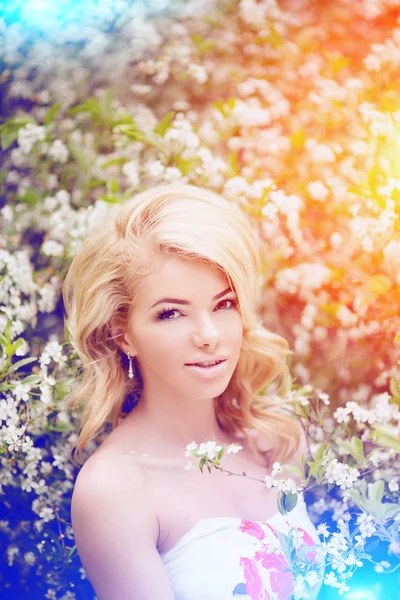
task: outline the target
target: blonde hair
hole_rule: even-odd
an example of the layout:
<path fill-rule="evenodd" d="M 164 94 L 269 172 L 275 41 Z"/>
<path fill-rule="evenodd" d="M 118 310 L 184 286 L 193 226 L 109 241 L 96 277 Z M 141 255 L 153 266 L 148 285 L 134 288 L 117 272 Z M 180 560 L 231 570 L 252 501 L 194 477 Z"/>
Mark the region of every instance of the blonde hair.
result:
<path fill-rule="evenodd" d="M 284 461 L 296 451 L 300 443 L 300 429 L 298 423 L 283 411 L 276 396 L 268 398 L 266 392 L 273 383 L 277 392 L 287 391 L 290 381 L 287 360 L 290 351 L 286 340 L 264 328 L 257 320 L 256 304 L 260 271 L 260 259 L 256 238 L 249 222 L 240 208 L 214 192 L 190 185 L 173 184 L 154 187 L 138 194 L 122 206 L 114 219 L 109 219 L 90 233 L 73 259 L 63 284 L 63 296 L 70 341 L 82 364 L 82 375 L 69 398 L 70 405 L 80 410 L 81 425 L 75 452 L 78 462 L 82 463 L 85 446 L 109 428 L 114 429 L 124 414 L 124 403 L 129 395 L 140 395 L 141 375 L 131 380 L 127 378 L 127 357 L 113 340 L 112 325 L 126 323 L 135 304 L 142 278 L 149 274 L 156 261 L 172 255 L 191 260 L 206 262 L 222 270 L 236 294 L 243 323 L 243 339 L 238 363 L 226 390 L 214 400 L 216 416 L 222 428 L 230 434 L 246 437 L 256 453 L 266 456 L 254 441 L 254 432 L 274 442 L 274 447 L 269 449 L 270 459 Z M 140 369 L 134 359 L 136 374 Z"/>

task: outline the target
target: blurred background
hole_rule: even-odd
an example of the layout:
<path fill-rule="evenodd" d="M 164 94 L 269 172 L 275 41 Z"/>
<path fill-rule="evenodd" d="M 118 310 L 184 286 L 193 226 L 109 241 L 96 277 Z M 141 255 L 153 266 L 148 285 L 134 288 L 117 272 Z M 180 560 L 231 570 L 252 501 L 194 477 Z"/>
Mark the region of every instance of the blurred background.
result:
<path fill-rule="evenodd" d="M 76 472 L 68 457 L 76 441 L 75 418 L 63 399 L 80 365 L 64 333 L 61 285 L 70 260 L 91 228 L 135 193 L 158 183 L 181 181 L 214 189 L 240 206 L 252 222 L 262 250 L 263 264 L 258 311 L 263 325 L 287 338 L 294 353 L 291 366 L 295 386 L 310 386 L 329 396 L 333 410 L 349 401 L 373 411 L 387 397 L 395 408 L 400 404 L 399 366 L 400 354 L 400 3 L 396 0 L 86 0 L 4 0 L 0 7 L 0 137 L 2 151 L 0 169 L 0 325 L 2 352 L 0 359 L 0 580 L 1 598 L 94 599 L 94 594 L 75 552 L 69 514 L 70 497 Z M 339 596 L 338 590 L 324 585 L 319 598 L 355 600 L 399 599 L 399 571 L 382 575 L 379 568 L 368 562 L 353 575 L 349 590 Z"/>

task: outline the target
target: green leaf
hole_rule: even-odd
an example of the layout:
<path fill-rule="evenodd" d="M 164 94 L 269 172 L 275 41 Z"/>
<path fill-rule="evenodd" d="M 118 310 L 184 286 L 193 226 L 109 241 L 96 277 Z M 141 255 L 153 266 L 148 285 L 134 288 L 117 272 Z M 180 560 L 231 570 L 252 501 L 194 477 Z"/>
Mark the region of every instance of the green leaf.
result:
<path fill-rule="evenodd" d="M 293 510 L 296 506 L 298 497 L 297 493 L 295 493 L 279 491 L 278 496 L 278 508 L 280 513 L 284 515 Z"/>
<path fill-rule="evenodd" d="M 315 462 L 319 462 L 320 461 L 324 458 L 326 450 L 326 447 L 324 443 L 322 443 L 318 448 L 315 454 L 314 459 L 315 457 Z"/>
<path fill-rule="evenodd" d="M 382 480 L 378 480 L 368 484 L 368 496 L 370 499 L 379 503 L 381 502 L 384 492 L 384 481 Z"/>
<path fill-rule="evenodd" d="M 198 157 L 190 158 L 192 159 L 187 159 L 181 157 L 181 156 L 176 159 L 175 163 L 175 167 L 179 169 L 184 176 L 193 171 L 194 171 L 195 168 L 199 163 L 200 162 Z"/>
<path fill-rule="evenodd" d="M 318 474 L 321 468 L 321 461 L 315 462 L 311 461 L 307 461 L 307 464 L 310 468 L 308 474 L 308 479 L 316 475 L 316 473 L 318 477 Z"/>
<path fill-rule="evenodd" d="M 240 173 L 239 158 L 238 152 L 236 151 L 231 151 L 228 156 L 228 163 L 234 175 L 239 175 Z"/>
<path fill-rule="evenodd" d="M 42 195 L 39 191 L 32 188 L 27 188 L 24 194 L 20 195 L 16 197 L 17 201 L 23 203 L 27 204 L 32 207 L 37 205 L 42 199 Z"/>
<path fill-rule="evenodd" d="M 77 547 L 75 544 L 74 546 L 70 548 L 68 553 L 67 558 L 71 558 L 77 551 Z"/>
<path fill-rule="evenodd" d="M 201 458 L 199 465 L 200 470 L 203 474 L 204 463 L 205 465 L 206 459 L 204 456 L 203 458 Z"/>
<path fill-rule="evenodd" d="M 112 105 L 114 97 L 114 90 L 110 89 L 105 90 L 99 100 L 100 113 L 103 118 L 105 122 L 109 123 L 112 122 L 113 110 Z"/>
<path fill-rule="evenodd" d="M 4 181 L 6 176 L 7 176 L 7 170 L 0 170 L 0 186 L 2 185 Z"/>
<path fill-rule="evenodd" d="M 106 184 L 107 190 L 108 195 L 113 196 L 114 196 L 120 191 L 120 187 L 118 181 L 115 177 L 112 177 L 107 180 Z"/>
<path fill-rule="evenodd" d="M 65 318 L 64 321 L 64 328 L 63 335 L 64 339 L 67 344 L 70 344 L 70 335 Z"/>
<path fill-rule="evenodd" d="M 21 381 L 22 384 L 31 384 L 29 385 L 35 384 L 41 382 L 41 377 L 33 374 L 26 377 L 22 380 Z"/>
<path fill-rule="evenodd" d="M 371 194 L 371 196 L 376 202 L 380 208 L 385 209 L 386 207 L 386 199 L 379 195 L 378 189 L 385 179 L 385 174 L 379 166 L 375 163 L 370 170 L 368 174 L 368 182 Z"/>
<path fill-rule="evenodd" d="M 122 200 L 115 196 L 111 195 L 101 195 L 99 199 L 109 204 L 123 203 L 122 202 Z"/>
<path fill-rule="evenodd" d="M 400 381 L 394 376 L 392 376 L 390 380 L 390 392 L 394 399 L 395 398 L 400 398 Z"/>
<path fill-rule="evenodd" d="M 142 142 L 151 146 L 154 146 L 161 150 L 163 150 L 159 143 L 155 140 L 151 139 L 148 135 L 141 131 L 137 129 L 136 125 L 119 125 L 113 128 L 115 131 L 119 132 L 129 138 L 137 141 Z"/>
<path fill-rule="evenodd" d="M 82 103 L 68 110 L 68 114 L 73 115 L 83 112 L 87 112 L 91 116 L 99 118 L 101 114 L 101 111 L 98 98 L 89 98 Z"/>
<path fill-rule="evenodd" d="M 384 517 L 385 519 L 389 519 L 395 517 L 400 511 L 400 505 L 398 504 L 389 503 L 385 503 L 381 506 L 383 506 Z"/>
<path fill-rule="evenodd" d="M 289 559 L 288 539 L 286 535 L 281 532 L 277 530 L 276 529 L 276 533 L 281 547 L 283 552 L 284 552 L 286 558 Z"/>
<path fill-rule="evenodd" d="M 300 127 L 295 130 L 294 130 L 292 134 L 289 135 L 289 139 L 294 149 L 302 149 L 307 139 L 306 133 L 304 127 Z"/>
<path fill-rule="evenodd" d="M 101 180 L 95 179 L 93 178 L 88 181 L 86 185 L 86 189 L 87 191 L 95 188 L 98 187 L 102 186 L 106 184 L 106 180 Z"/>
<path fill-rule="evenodd" d="M 348 440 L 338 440 L 338 445 L 346 454 L 350 454 L 357 462 L 362 462 L 364 458 L 364 450 L 363 443 L 357 436 L 353 436 L 350 441 Z"/>
<path fill-rule="evenodd" d="M 114 165 L 117 165 L 126 163 L 128 159 L 123 157 L 120 157 L 109 160 L 102 165 L 102 168 L 107 168 Z"/>
<path fill-rule="evenodd" d="M 0 127 L 0 135 L 1 145 L 3 150 L 7 149 L 18 137 L 18 133 L 19 129 L 23 127 L 29 123 L 36 123 L 36 121 L 31 115 L 20 112 L 17 116 L 10 119 L 4 122 Z"/>
<path fill-rule="evenodd" d="M 34 357 L 30 357 L 18 361 L 12 365 L 9 369 L 9 372 L 13 372 L 25 365 L 38 360 Z"/>
<path fill-rule="evenodd" d="M 375 427 L 375 431 L 371 431 L 371 436 L 373 440 L 376 443 L 384 447 L 394 449 L 400 453 L 400 441 L 398 438 L 398 432 L 395 427 L 385 426 Z"/>
<path fill-rule="evenodd" d="M 73 425 L 69 423 L 64 423 L 60 422 L 49 426 L 48 431 L 60 432 L 61 433 L 71 431 L 75 429 Z"/>
<path fill-rule="evenodd" d="M 165 115 L 159 123 L 155 126 L 154 131 L 154 132 L 162 137 L 164 137 L 165 134 L 172 125 L 172 122 L 175 117 L 176 113 L 174 112 L 169 112 L 169 113 Z"/>
<path fill-rule="evenodd" d="M 6 129 L 2 131 L 0 135 L 2 151 L 7 149 L 17 140 L 18 136 L 18 129 L 14 128 L 9 128 L 11 129 Z"/>
<path fill-rule="evenodd" d="M 223 100 L 213 102 L 213 107 L 220 111 L 222 115 L 226 118 L 229 116 L 236 104 L 237 100 L 236 98 L 232 97 L 225 101 Z"/>
<path fill-rule="evenodd" d="M 347 191 L 359 196 L 364 197 L 369 197 L 370 195 L 369 191 L 367 188 L 360 186 L 349 186 L 347 189 Z"/>
<path fill-rule="evenodd" d="M 200 34 L 194 34 L 192 37 L 193 41 L 196 45 L 197 46 L 199 55 L 201 56 L 208 52 L 209 51 L 215 48 L 216 44 L 216 42 L 212 40 L 207 40 L 203 38 Z"/>
<path fill-rule="evenodd" d="M 44 125 L 47 126 L 51 124 L 54 120 L 62 105 L 61 103 L 58 103 L 49 108 L 49 109 L 46 113 L 44 119 Z"/>
<path fill-rule="evenodd" d="M 87 174 L 90 170 L 90 165 L 88 157 L 86 153 L 80 148 L 78 144 L 70 143 L 70 146 L 69 146 L 72 157 L 76 160 L 83 173 Z"/>
<path fill-rule="evenodd" d="M 355 436 L 352 437 L 352 442 L 356 452 L 357 452 L 357 454 L 360 458 L 364 458 L 364 445 L 362 441 L 359 437 Z"/>
<path fill-rule="evenodd" d="M 6 325 L 4 329 L 4 338 L 5 342 L 7 345 L 10 344 L 11 338 L 11 320 L 8 320 Z"/>
<path fill-rule="evenodd" d="M 358 506 L 365 511 L 367 511 L 367 503 L 364 498 L 360 495 L 358 491 L 353 489 L 354 490 L 348 490 L 347 492 L 352 501 Z"/>
<path fill-rule="evenodd" d="M 268 36 L 268 40 L 270 44 L 273 48 L 277 48 L 283 46 L 284 44 L 284 40 L 275 27 L 271 22 L 269 25 L 270 31 Z"/>
<path fill-rule="evenodd" d="M 283 468 L 288 470 L 299 476 L 301 478 L 305 477 L 304 476 L 304 473 L 297 467 L 289 464 L 285 464 L 281 466 L 283 467 Z"/>

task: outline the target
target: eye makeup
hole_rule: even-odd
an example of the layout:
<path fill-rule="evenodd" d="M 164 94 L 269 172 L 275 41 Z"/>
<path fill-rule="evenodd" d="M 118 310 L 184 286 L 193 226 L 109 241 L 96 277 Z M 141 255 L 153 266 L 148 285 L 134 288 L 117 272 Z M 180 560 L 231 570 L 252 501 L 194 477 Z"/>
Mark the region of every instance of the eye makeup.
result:
<path fill-rule="evenodd" d="M 161 321 L 166 320 L 175 320 L 175 318 L 168 318 L 168 314 L 176 312 L 180 312 L 176 307 L 169 306 L 159 311 L 156 315 L 156 319 Z M 236 308 L 238 304 L 238 302 L 235 296 L 231 296 L 223 299 L 217 305 L 217 307 L 228 301 L 232 304 L 227 308 L 221 310 L 228 310 Z"/>

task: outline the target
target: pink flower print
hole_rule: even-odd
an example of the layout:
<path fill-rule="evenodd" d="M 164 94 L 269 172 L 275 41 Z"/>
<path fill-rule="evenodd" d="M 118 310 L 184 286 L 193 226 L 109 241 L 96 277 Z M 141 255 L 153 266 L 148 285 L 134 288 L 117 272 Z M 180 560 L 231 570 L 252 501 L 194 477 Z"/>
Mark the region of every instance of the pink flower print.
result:
<path fill-rule="evenodd" d="M 253 521 L 242 520 L 240 526 L 238 527 L 239 531 L 247 533 L 252 536 L 259 540 L 264 540 L 265 534 L 261 526 L 257 523 Z"/>
<path fill-rule="evenodd" d="M 307 544 L 305 545 L 310 546 L 314 545 L 315 542 L 314 541 L 309 534 L 309 533 L 300 527 L 297 527 L 297 530 L 303 533 L 302 540 Z"/>
<path fill-rule="evenodd" d="M 263 581 L 260 576 L 255 561 L 249 558 L 241 557 L 239 562 L 240 566 L 243 566 L 243 573 L 245 581 L 246 590 L 246 594 L 250 596 L 251 600 L 271 600 L 271 599 L 266 589 L 264 588 Z"/>
<path fill-rule="evenodd" d="M 287 562 L 283 554 L 279 553 L 262 551 L 257 551 L 254 558 L 262 563 L 260 564 L 269 572 L 270 584 L 271 589 L 279 600 L 291 600 L 294 589 L 294 579 Z"/>

